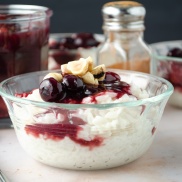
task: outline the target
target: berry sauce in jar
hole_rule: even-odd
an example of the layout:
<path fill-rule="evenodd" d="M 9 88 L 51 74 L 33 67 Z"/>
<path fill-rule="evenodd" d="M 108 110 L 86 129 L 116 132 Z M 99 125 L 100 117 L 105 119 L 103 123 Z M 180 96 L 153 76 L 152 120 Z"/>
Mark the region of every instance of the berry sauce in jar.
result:
<path fill-rule="evenodd" d="M 6 79 L 15 75 L 36 71 L 43 70 L 47 69 L 48 53 L 48 42 L 49 34 L 50 18 L 52 14 L 52 11 L 45 7 L 29 5 L 7 5 L 3 6 L 0 6 L 0 82 Z M 8 117 L 7 109 L 1 97 L 0 98 L 0 118 Z"/>

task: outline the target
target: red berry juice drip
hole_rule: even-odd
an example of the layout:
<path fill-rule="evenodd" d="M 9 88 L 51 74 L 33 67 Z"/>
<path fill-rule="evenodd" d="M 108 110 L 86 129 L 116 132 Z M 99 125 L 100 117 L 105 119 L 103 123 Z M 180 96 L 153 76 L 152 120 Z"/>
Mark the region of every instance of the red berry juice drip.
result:
<path fill-rule="evenodd" d="M 78 132 L 82 130 L 81 126 L 74 124 L 68 124 L 59 123 L 55 124 L 40 124 L 30 125 L 26 125 L 25 129 L 26 133 L 35 136 L 33 137 L 39 138 L 42 134 L 45 140 L 51 139 L 50 140 L 58 141 L 62 140 L 66 137 L 68 137 L 74 142 L 84 147 L 88 147 L 91 149 L 95 148 L 93 147 L 97 147 L 101 146 L 102 142 L 103 142 L 103 138 L 99 137 L 95 137 L 95 138 L 89 141 L 81 138 L 78 138 Z M 77 118 L 79 121 L 80 119 L 81 118 Z"/>

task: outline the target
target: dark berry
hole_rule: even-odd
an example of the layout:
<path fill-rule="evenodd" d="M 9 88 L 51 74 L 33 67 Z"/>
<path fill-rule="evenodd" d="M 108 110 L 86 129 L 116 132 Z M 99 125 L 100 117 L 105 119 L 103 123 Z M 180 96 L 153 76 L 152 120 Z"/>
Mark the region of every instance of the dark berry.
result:
<path fill-rule="evenodd" d="M 99 87 L 96 85 L 86 85 L 84 91 L 85 96 L 89 96 L 94 94 L 98 92 L 99 92 Z"/>
<path fill-rule="evenodd" d="M 172 48 L 172 50 L 171 48 L 167 54 L 167 56 L 176 57 L 182 57 L 182 49 L 178 48 Z"/>
<path fill-rule="evenodd" d="M 120 81 L 120 76 L 116 73 L 108 71 L 108 72 L 105 73 L 105 79 L 103 81 L 104 84 L 118 82 Z"/>
<path fill-rule="evenodd" d="M 40 83 L 39 90 L 41 97 L 44 101 L 51 102 L 56 102 L 60 101 L 64 99 L 66 95 L 66 92 L 65 92 L 62 84 L 53 78 L 48 78 L 44 80 Z"/>
<path fill-rule="evenodd" d="M 67 49 L 75 49 L 76 48 L 74 44 L 74 39 L 70 37 L 64 37 L 66 38 L 61 38 L 60 41 L 60 49 L 64 49 L 62 50 Z"/>
<path fill-rule="evenodd" d="M 84 86 L 84 84 L 81 78 L 77 77 L 78 76 L 67 74 L 69 75 L 65 75 L 63 78 L 63 83 L 65 86 L 65 88 L 69 91 L 79 91 L 83 90 Z"/>
<path fill-rule="evenodd" d="M 95 47 L 99 45 L 99 43 L 94 37 L 92 33 L 76 33 L 78 34 L 73 34 L 72 37 L 74 39 L 74 43 L 77 48 L 80 47 L 86 48 Z"/>

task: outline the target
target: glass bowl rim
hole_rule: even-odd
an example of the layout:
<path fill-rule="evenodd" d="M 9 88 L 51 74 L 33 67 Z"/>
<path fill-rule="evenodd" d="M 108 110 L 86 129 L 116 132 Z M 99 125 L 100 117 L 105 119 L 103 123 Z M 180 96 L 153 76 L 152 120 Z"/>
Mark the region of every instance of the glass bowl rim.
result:
<path fill-rule="evenodd" d="M 42 107 L 58 108 L 73 109 L 85 108 L 89 108 L 106 109 L 116 107 L 121 107 L 125 106 L 128 107 L 139 106 L 148 103 L 155 103 L 155 102 L 163 100 L 163 99 L 168 97 L 173 93 L 174 89 L 173 85 L 167 80 L 163 78 L 150 74 L 133 71 L 124 70 L 116 69 L 109 69 L 107 70 L 114 71 L 119 71 L 125 73 L 132 74 L 138 76 L 148 77 L 159 80 L 161 82 L 166 84 L 167 86 L 167 90 L 163 93 L 156 96 L 151 97 L 134 101 L 125 102 L 117 103 L 96 104 L 72 104 L 62 103 L 46 102 L 30 100 L 17 97 L 10 94 L 8 94 L 4 91 L 3 86 L 6 83 L 18 77 L 29 76 L 27 75 L 37 74 L 41 75 L 45 74 L 45 75 L 50 72 L 55 72 L 59 71 L 60 73 L 60 70 L 52 70 L 40 71 L 32 72 L 14 76 L 7 79 L 6 79 L 0 83 L 0 96 L 20 104 L 28 104 L 37 106 Z"/>
<path fill-rule="evenodd" d="M 161 55 L 158 54 L 153 51 L 154 48 L 151 48 L 160 44 L 167 44 L 165 45 L 172 43 L 178 43 L 178 42 L 182 44 L 182 40 L 170 40 L 168 41 L 164 41 L 153 43 L 149 45 L 152 52 L 152 57 L 156 59 L 158 59 L 164 61 L 171 61 L 182 62 L 182 58 L 174 57 L 169 56 Z"/>
<path fill-rule="evenodd" d="M 53 13 L 53 11 L 47 7 L 44 6 L 23 4 L 11 4 L 7 5 L 0 5 L 0 12 L 3 11 L 4 11 L 6 16 L 7 12 L 11 15 L 11 18 L 4 19 L 0 19 L 0 23 L 5 23 L 3 24 L 10 23 L 24 21 L 29 21 L 44 18 L 48 16 L 49 17 L 51 17 Z M 11 14 L 11 11 L 9 10 L 20 11 L 22 12 L 20 14 Z M 24 14 L 23 11 L 24 11 L 25 11 Z M 25 12 L 27 11 L 27 13 Z"/>

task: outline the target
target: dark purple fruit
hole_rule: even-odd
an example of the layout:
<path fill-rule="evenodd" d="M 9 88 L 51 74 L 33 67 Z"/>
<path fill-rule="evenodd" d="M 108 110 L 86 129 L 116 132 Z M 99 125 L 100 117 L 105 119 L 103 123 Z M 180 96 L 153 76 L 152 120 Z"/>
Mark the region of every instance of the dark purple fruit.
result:
<path fill-rule="evenodd" d="M 92 33 L 76 33 L 78 34 L 73 34 L 72 37 L 74 40 L 74 44 L 77 48 L 80 47 L 86 48 L 95 47 L 99 45 L 99 43 L 94 37 Z"/>
<path fill-rule="evenodd" d="M 84 87 L 84 84 L 81 78 L 77 77 L 78 76 L 67 74 L 69 75 L 65 75 L 63 78 L 63 79 L 62 83 L 66 86 L 64 87 L 69 91 L 74 91 L 79 92 L 77 91 L 82 91 Z M 73 93 L 74 95 L 74 92 Z"/>
<path fill-rule="evenodd" d="M 171 48 L 167 54 L 167 56 L 176 57 L 182 57 L 182 49 L 178 48 L 172 48 L 172 50 Z"/>
<path fill-rule="evenodd" d="M 108 71 L 107 73 L 106 71 L 105 78 L 103 81 L 104 84 L 113 83 L 121 81 L 120 80 L 120 76 L 116 73 Z"/>
<path fill-rule="evenodd" d="M 86 97 L 92 95 L 97 94 L 95 93 L 99 92 L 99 87 L 96 85 L 86 85 L 84 91 L 84 93 Z"/>
<path fill-rule="evenodd" d="M 41 96 L 41 97 L 44 101 L 51 102 L 56 102 L 60 101 L 64 99 L 66 95 L 66 91 L 65 93 L 62 83 L 59 82 L 53 78 L 48 78 L 44 80 L 40 83 L 39 90 L 39 92 Z"/>
<path fill-rule="evenodd" d="M 65 49 L 75 49 L 76 48 L 74 44 L 74 39 L 70 37 L 64 37 L 66 38 L 61 38 L 60 41 L 60 49 L 64 50 Z"/>

